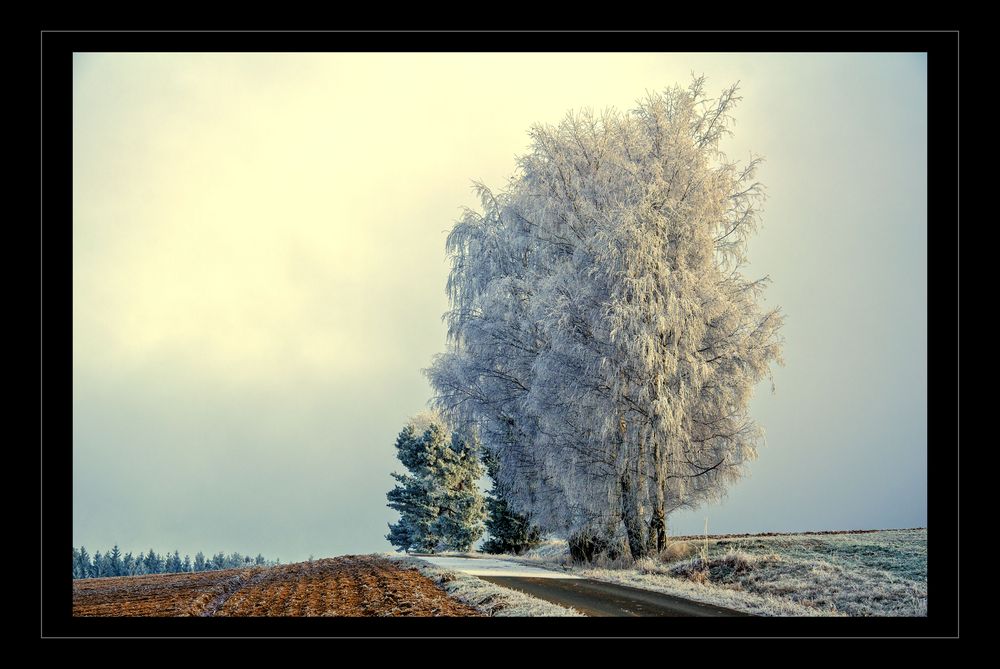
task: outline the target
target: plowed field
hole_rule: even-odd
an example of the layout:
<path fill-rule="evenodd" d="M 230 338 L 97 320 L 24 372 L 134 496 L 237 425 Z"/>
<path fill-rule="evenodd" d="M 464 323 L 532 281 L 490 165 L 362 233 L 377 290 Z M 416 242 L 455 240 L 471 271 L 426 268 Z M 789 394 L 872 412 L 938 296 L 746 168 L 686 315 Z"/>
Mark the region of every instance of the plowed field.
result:
<path fill-rule="evenodd" d="M 73 614 L 77 616 L 235 616 L 481 616 L 479 612 L 452 599 L 430 580 L 415 571 L 378 556 L 361 555 L 339 557 L 273 567 L 260 567 L 194 573 L 75 580 L 73 586 Z"/>

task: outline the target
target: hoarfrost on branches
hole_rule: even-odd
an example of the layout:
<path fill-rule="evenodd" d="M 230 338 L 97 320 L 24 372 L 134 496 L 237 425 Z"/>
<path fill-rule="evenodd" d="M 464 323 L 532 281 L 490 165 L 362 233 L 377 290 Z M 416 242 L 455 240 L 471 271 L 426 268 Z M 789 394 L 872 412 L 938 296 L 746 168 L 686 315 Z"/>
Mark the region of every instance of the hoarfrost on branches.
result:
<path fill-rule="evenodd" d="M 407 551 L 434 552 L 444 550 L 469 551 L 482 534 L 484 511 L 483 497 L 475 485 L 484 472 L 479 458 L 478 445 L 474 435 L 451 430 L 438 414 L 426 413 L 413 418 L 399 434 L 396 441 L 397 457 L 408 470 L 405 474 L 392 473 L 397 485 L 387 493 L 388 506 L 398 511 L 401 517 L 397 523 L 389 525 L 388 541 L 397 548 Z"/>
<path fill-rule="evenodd" d="M 747 241 L 758 225 L 763 186 L 755 179 L 760 157 L 738 165 L 719 151 L 719 140 L 730 131 L 738 89 L 735 84 L 713 99 L 704 94 L 704 78 L 695 78 L 690 86 L 649 94 L 630 112 L 570 113 L 556 126 L 536 125 L 530 130 L 531 146 L 505 190 L 497 192 L 476 183 L 483 211 L 466 210 L 446 239 L 453 266 L 449 276 L 448 351 L 437 357 L 427 373 L 437 393 L 434 403 L 457 421 L 477 426 L 484 447 L 499 460 L 498 475 L 513 507 L 546 530 L 567 534 L 577 556 L 590 559 L 597 553 L 642 557 L 665 546 L 667 517 L 673 510 L 719 497 L 755 455 L 762 432 L 747 411 L 753 388 L 780 359 L 780 310 L 762 308 L 759 301 L 767 280 L 744 277 Z"/>

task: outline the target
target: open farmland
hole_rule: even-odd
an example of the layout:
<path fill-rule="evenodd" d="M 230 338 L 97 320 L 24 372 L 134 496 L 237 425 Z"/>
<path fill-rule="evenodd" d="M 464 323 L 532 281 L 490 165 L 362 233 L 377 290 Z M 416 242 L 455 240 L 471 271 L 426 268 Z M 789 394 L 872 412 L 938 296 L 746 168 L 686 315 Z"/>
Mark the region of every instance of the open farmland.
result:
<path fill-rule="evenodd" d="M 167 574 L 86 579 L 81 579 L 73 581 L 73 614 L 77 616 L 122 616 L 131 617 L 154 616 L 194 616 L 211 615 L 215 602 L 223 601 L 227 595 L 262 569 L 235 569 L 183 574 Z"/>
<path fill-rule="evenodd" d="M 362 555 L 339 557 L 285 565 L 194 573 L 76 580 L 73 585 L 73 615 L 78 616 L 141 616 L 164 617 L 191 616 L 424 616 L 480 616 L 478 611 L 451 598 L 433 582 L 413 569 L 378 556 Z"/>

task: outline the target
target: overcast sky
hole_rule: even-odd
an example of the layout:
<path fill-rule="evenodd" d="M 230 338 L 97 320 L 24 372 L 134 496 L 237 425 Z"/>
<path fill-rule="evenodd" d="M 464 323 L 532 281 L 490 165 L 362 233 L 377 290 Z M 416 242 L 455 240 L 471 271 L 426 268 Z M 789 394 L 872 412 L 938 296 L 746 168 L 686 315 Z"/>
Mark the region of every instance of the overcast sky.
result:
<path fill-rule="evenodd" d="M 926 55 L 902 54 L 76 54 L 74 61 L 74 291 L 73 540 L 92 552 L 118 543 L 125 550 L 260 552 L 284 560 L 391 549 L 383 537 L 396 514 L 384 506 L 396 461 L 392 442 L 409 416 L 423 409 L 432 391 L 420 372 L 444 346 L 445 235 L 463 205 L 475 206 L 471 179 L 502 187 L 535 122 L 557 123 L 567 110 L 583 107 L 629 109 L 646 90 L 689 82 L 691 70 L 705 74 L 712 92 L 739 79 L 744 99 L 736 111 L 736 134 L 722 146 L 735 159 L 757 152 L 767 159 L 760 174 L 768 193 L 762 228 L 750 245 L 751 274 L 771 275 L 766 304 L 784 308 L 785 366 L 759 388 L 751 409 L 768 434 L 749 475 L 719 504 L 670 517 L 672 533 L 709 532 L 745 532 L 926 526 L 926 279 Z"/>

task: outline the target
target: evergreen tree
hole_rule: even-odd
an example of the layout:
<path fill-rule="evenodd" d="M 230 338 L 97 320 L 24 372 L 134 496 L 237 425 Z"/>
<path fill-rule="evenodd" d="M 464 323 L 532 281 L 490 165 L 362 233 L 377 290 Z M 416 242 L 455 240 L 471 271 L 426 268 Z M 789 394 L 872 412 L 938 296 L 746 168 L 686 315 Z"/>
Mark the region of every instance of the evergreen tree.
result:
<path fill-rule="evenodd" d="M 515 512 L 506 499 L 502 485 L 498 480 L 497 470 L 498 464 L 496 456 L 484 450 L 483 460 L 492 483 L 492 488 L 486 497 L 487 518 L 485 522 L 489 537 L 482 547 L 483 551 L 489 553 L 507 553 L 519 555 L 539 544 L 541 540 L 541 530 L 530 522 L 527 516 Z"/>
<path fill-rule="evenodd" d="M 91 573 L 92 568 L 89 555 L 86 550 L 82 545 L 79 551 L 74 551 L 74 565 L 73 572 L 74 578 L 89 578 Z"/>
<path fill-rule="evenodd" d="M 276 564 L 265 559 L 261 553 L 254 558 L 235 552 L 228 555 L 220 552 L 207 561 L 203 552 L 198 552 L 193 561 L 188 554 L 181 559 L 178 549 L 163 556 L 150 549 L 148 553 L 140 553 L 136 557 L 130 552 L 123 555 L 117 543 L 110 551 L 98 552 L 91 558 L 84 547 L 72 548 L 72 577 L 76 579 L 168 573 L 185 573 L 215 569 L 242 568 L 254 565 L 266 566 Z"/>
<path fill-rule="evenodd" d="M 429 473 L 430 467 L 425 446 L 427 433 L 423 436 L 418 436 L 414 425 L 411 421 L 399 434 L 396 441 L 397 457 L 412 474 L 400 474 L 393 472 L 392 477 L 399 483 L 387 494 L 388 506 L 401 513 L 399 522 L 389 525 L 389 533 L 385 538 L 394 546 L 405 551 L 433 552 L 438 544 L 438 537 L 432 531 L 437 515 L 438 509 L 433 499 L 433 488 Z"/>
<path fill-rule="evenodd" d="M 437 498 L 439 513 L 434 525 L 435 532 L 440 538 L 439 549 L 444 550 L 470 551 L 483 532 L 484 506 L 483 497 L 476 485 L 483 474 L 483 468 L 479 460 L 478 443 L 473 436 L 453 432 L 449 439 L 442 440 L 438 450 L 440 456 L 436 458 Z"/>
<path fill-rule="evenodd" d="M 148 553 L 144 558 L 143 563 L 144 563 L 145 573 L 152 574 L 160 573 L 162 566 L 162 560 L 151 548 Z"/>
<path fill-rule="evenodd" d="M 126 573 L 123 568 L 122 558 L 119 547 L 115 544 L 109 556 L 109 571 L 111 576 L 120 576 Z"/>
<path fill-rule="evenodd" d="M 476 482 L 483 472 L 478 457 L 478 445 L 474 437 L 450 432 L 438 415 L 425 415 L 412 420 L 400 433 L 396 441 L 397 457 L 411 473 L 391 475 L 399 484 L 387 494 L 388 506 L 398 511 L 401 517 L 398 523 L 389 525 L 388 541 L 397 548 L 408 551 L 434 552 L 444 550 L 469 550 L 482 533 L 483 501 Z M 418 436 L 420 426 L 424 428 Z"/>

